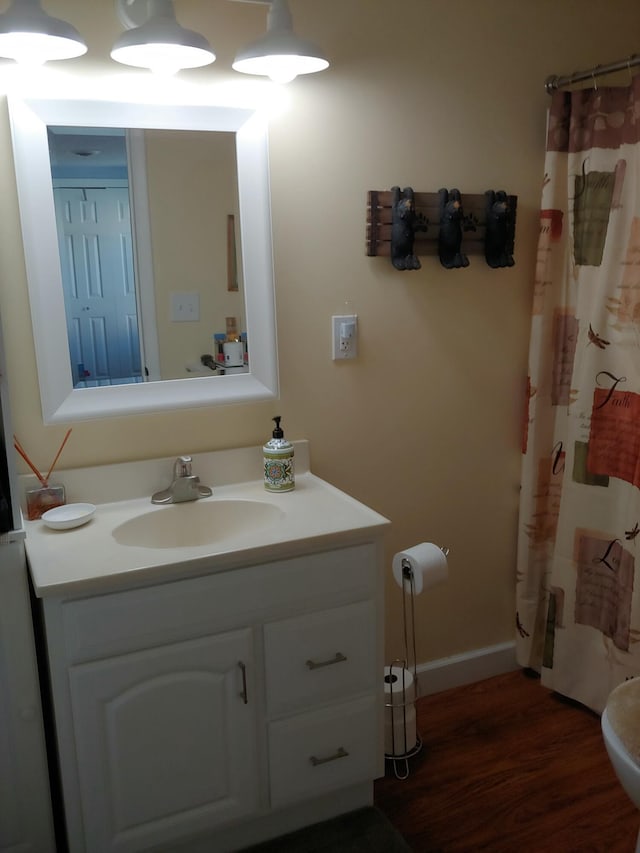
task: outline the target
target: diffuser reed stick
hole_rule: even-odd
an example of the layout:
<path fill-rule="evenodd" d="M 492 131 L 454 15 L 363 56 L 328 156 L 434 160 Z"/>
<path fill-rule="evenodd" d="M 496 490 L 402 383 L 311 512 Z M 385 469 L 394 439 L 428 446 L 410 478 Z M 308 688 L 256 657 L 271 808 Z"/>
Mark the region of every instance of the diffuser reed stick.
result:
<path fill-rule="evenodd" d="M 45 483 L 49 484 L 48 483 L 50 477 L 58 460 L 67 441 L 72 431 L 72 428 L 69 428 L 52 463 L 48 472 L 45 479 Z"/>
<path fill-rule="evenodd" d="M 14 442 L 14 446 L 16 450 L 24 460 L 36 476 L 44 489 L 48 487 L 49 479 L 72 431 L 72 428 L 69 428 L 58 450 L 46 476 L 41 473 L 31 460 L 19 441 L 16 435 L 13 436 Z"/>
<path fill-rule="evenodd" d="M 43 476 L 30 459 L 22 447 L 14 433 L 14 446 L 16 450 L 31 469 L 36 476 L 43 487 L 46 488 L 48 484 L 47 479 Z"/>

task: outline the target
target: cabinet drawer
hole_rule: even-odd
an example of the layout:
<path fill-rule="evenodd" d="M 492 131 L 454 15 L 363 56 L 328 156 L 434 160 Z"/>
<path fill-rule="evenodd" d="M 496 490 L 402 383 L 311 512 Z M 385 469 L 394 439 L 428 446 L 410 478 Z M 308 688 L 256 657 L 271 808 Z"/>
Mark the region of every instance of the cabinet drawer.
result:
<path fill-rule="evenodd" d="M 269 725 L 269 740 L 271 804 L 275 808 L 375 777 L 377 767 L 376 754 L 377 750 L 375 697 L 367 696 L 350 702 L 331 706 L 317 711 L 274 722 Z"/>
<path fill-rule="evenodd" d="M 374 601 L 367 600 L 336 608 L 269 623 L 264 628 L 268 712 L 272 716 L 302 708 L 313 708 L 319 704 L 374 689 L 376 669 L 376 645 L 375 638 L 376 618 Z"/>

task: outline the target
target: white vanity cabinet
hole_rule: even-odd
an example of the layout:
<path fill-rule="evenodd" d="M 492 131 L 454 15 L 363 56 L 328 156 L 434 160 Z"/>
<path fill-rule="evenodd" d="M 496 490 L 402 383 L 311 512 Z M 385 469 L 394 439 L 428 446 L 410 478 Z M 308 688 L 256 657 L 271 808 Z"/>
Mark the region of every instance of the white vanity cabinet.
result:
<path fill-rule="evenodd" d="M 368 533 L 361 542 L 241 567 L 119 590 L 80 595 L 72 591 L 42 598 L 68 838 L 70 853 L 160 853 L 225 853 L 371 802 L 374 778 L 383 773 L 382 718 L 382 560 L 380 536 Z"/>

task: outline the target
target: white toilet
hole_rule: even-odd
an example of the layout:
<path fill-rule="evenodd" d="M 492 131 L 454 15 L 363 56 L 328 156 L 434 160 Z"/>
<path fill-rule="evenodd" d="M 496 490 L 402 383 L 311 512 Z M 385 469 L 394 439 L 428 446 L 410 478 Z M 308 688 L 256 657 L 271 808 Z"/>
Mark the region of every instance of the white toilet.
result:
<path fill-rule="evenodd" d="M 609 696 L 606 707 L 601 718 L 601 726 L 605 745 L 610 761 L 621 784 L 628 796 L 638 809 L 640 809 L 640 678 L 634 678 L 616 687 Z M 636 845 L 636 853 L 640 853 L 640 832 Z"/>

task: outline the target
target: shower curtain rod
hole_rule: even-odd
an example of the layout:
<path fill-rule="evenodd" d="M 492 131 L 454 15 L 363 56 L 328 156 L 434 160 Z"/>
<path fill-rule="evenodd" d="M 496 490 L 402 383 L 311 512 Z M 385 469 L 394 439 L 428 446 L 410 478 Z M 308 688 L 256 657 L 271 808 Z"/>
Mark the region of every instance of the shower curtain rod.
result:
<path fill-rule="evenodd" d="M 626 59 L 604 65 L 599 65 L 587 70 L 575 72 L 569 75 L 562 76 L 554 75 L 549 76 L 545 81 L 545 89 L 548 94 L 552 94 L 556 90 L 566 87 L 585 80 L 591 79 L 595 80 L 596 77 L 631 68 L 640 64 L 640 55 L 633 54 Z"/>

